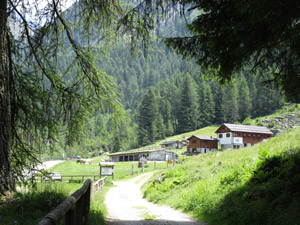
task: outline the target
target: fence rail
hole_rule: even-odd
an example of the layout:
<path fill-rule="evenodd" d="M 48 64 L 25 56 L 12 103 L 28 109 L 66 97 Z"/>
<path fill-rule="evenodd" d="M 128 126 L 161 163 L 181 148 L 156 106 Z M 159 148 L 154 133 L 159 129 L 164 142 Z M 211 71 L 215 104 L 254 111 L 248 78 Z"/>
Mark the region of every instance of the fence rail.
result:
<path fill-rule="evenodd" d="M 56 225 L 64 216 L 64 225 L 82 225 L 86 224 L 90 208 L 90 202 L 96 192 L 100 190 L 105 185 L 106 177 L 100 179 L 94 183 L 90 178 L 86 180 L 82 187 L 75 192 L 48 214 L 40 221 L 38 225 Z"/>
<path fill-rule="evenodd" d="M 106 175 L 105 177 L 100 179 L 93 183 L 93 190 L 91 194 L 91 199 L 93 199 L 95 193 L 96 193 L 104 187 L 106 180 Z"/>
<path fill-rule="evenodd" d="M 73 180 L 73 178 L 81 178 L 82 182 L 84 182 L 85 178 L 93 178 L 93 179 L 95 182 L 97 177 L 101 178 L 101 175 L 62 175 L 61 178 L 62 180 L 61 181 L 65 180 L 65 178 L 71 178 L 67 180 Z M 54 180 L 50 179 L 45 180 L 45 176 L 39 176 L 34 180 L 39 181 L 40 179 L 41 183 L 43 181 L 58 181 L 54 179 L 52 179 Z"/>

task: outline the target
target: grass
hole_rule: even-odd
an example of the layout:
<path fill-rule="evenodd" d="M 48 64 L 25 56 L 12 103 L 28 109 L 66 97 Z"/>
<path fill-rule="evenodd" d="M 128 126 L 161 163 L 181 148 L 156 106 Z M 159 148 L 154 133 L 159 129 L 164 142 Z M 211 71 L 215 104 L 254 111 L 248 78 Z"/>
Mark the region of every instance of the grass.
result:
<path fill-rule="evenodd" d="M 300 210 L 300 128 L 286 130 L 282 135 L 259 144 L 252 147 L 238 150 L 229 150 L 210 153 L 189 158 L 185 164 L 172 168 L 165 172 L 165 176 L 162 182 L 155 181 L 155 178 L 162 173 L 158 171 L 153 178 L 143 187 L 144 195 L 148 200 L 161 204 L 166 204 L 175 208 L 179 208 L 206 222 L 211 225 L 242 224 L 300 224 L 297 220 Z"/>
<path fill-rule="evenodd" d="M 47 185 L 38 186 L 38 187 L 28 192 L 22 192 L 14 193 L 12 196 L 4 198 L 0 201 L 0 224 L 5 225 L 16 224 L 20 225 L 37 224 L 41 218 L 57 206 L 61 202 L 68 197 L 69 193 L 68 193 L 66 188 L 61 189 L 61 188 L 57 186 Z"/>
<path fill-rule="evenodd" d="M 0 199 L 0 224 L 3 225 L 18 224 L 22 225 L 33 224 L 37 224 L 39 220 L 69 196 L 81 187 L 84 184 L 80 182 L 75 182 L 73 177 L 73 182 L 49 182 L 37 183 L 36 187 L 32 189 L 22 186 L 21 188 L 21 192 L 14 193 L 10 198 Z M 101 157 L 93 158 L 93 163 L 89 165 L 76 164 L 76 160 L 69 160 L 55 166 L 49 171 L 57 171 L 64 175 L 99 175 L 99 162 L 104 159 Z M 106 192 L 113 186 L 112 181 L 112 177 L 107 177 L 107 181 L 105 187 L 95 195 L 91 205 L 88 224 L 94 225 L 95 224 L 105 224 L 105 216 L 107 215 L 107 211 L 104 202 Z M 134 161 L 134 170 L 135 174 L 131 176 L 132 168 L 132 162 L 121 162 L 119 163 L 115 163 L 115 174 L 114 179 L 116 180 L 129 179 L 138 175 L 142 174 L 142 169 L 137 167 L 138 163 Z M 148 162 L 148 166 L 144 168 L 144 173 L 149 172 L 154 170 L 154 162 Z M 157 162 L 156 165 L 157 170 L 167 168 L 166 162 Z M 151 215 L 144 214 L 145 218 L 152 219 Z"/>

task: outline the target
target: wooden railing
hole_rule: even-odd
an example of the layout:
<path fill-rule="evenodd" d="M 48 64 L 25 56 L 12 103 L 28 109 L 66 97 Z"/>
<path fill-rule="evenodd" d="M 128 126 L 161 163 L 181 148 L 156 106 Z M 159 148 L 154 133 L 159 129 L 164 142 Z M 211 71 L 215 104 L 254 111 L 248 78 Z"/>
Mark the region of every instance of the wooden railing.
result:
<path fill-rule="evenodd" d="M 91 199 L 93 199 L 95 193 L 96 193 L 104 187 L 106 181 L 106 177 L 102 178 L 93 183 L 93 191 L 91 193 Z"/>
<path fill-rule="evenodd" d="M 38 225 L 56 225 L 64 216 L 64 225 L 83 225 L 87 223 L 88 216 L 90 208 L 90 202 L 96 192 L 100 190 L 105 185 L 106 177 L 100 179 L 93 184 L 93 182 L 90 178 L 85 181 L 84 185 L 49 213 L 40 221 Z"/>
<path fill-rule="evenodd" d="M 65 178 L 69 178 L 71 179 L 67 179 L 68 182 L 69 180 L 73 180 L 73 178 L 81 178 L 81 181 L 84 182 L 85 178 L 92 178 L 93 176 L 93 180 L 96 181 L 96 178 L 101 177 L 101 175 L 62 175 L 61 177 L 63 182 L 67 180 Z M 40 176 L 36 177 L 35 181 L 56 181 L 58 180 L 53 180 L 49 179 L 45 180 L 45 177 L 43 176 Z"/>

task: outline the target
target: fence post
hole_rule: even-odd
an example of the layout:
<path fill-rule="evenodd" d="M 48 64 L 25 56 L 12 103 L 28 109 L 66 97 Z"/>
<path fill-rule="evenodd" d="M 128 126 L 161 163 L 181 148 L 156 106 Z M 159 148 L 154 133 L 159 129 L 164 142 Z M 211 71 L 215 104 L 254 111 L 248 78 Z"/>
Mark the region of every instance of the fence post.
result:
<path fill-rule="evenodd" d="M 134 175 L 134 162 L 132 162 L 132 175 Z"/>
<path fill-rule="evenodd" d="M 142 162 L 142 172 L 144 172 L 144 162 Z"/>
<path fill-rule="evenodd" d="M 74 209 L 72 209 L 68 211 L 65 216 L 64 220 L 64 224 L 66 225 L 70 225 L 74 224 Z"/>
<path fill-rule="evenodd" d="M 156 170 L 156 161 L 154 161 L 154 170 Z"/>
<path fill-rule="evenodd" d="M 92 197 L 91 195 L 93 192 L 93 181 L 91 181 L 90 185 L 85 194 L 83 200 L 84 198 L 84 204 L 83 213 L 84 219 L 83 223 L 84 225 L 87 224 L 88 217 L 90 209 L 90 205 L 91 197 Z"/>

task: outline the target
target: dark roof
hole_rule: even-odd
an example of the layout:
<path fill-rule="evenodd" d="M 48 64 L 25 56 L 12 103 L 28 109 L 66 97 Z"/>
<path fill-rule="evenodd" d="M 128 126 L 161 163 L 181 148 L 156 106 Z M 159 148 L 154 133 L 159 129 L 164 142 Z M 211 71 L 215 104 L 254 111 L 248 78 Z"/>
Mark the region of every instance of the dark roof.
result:
<path fill-rule="evenodd" d="M 160 151 L 166 151 L 163 149 L 157 149 L 153 150 L 149 150 L 133 151 L 128 151 L 113 153 L 107 155 L 109 156 L 124 155 L 132 155 L 137 154 L 148 153 Z"/>
<path fill-rule="evenodd" d="M 253 126 L 247 125 L 233 124 L 229 124 L 225 123 L 220 126 L 225 126 L 230 130 L 234 132 L 241 132 L 256 133 L 269 134 L 273 134 L 268 128 L 261 126 Z M 220 128 L 218 128 L 217 132 Z"/>
<path fill-rule="evenodd" d="M 175 140 L 177 141 L 167 141 L 160 144 L 161 145 L 168 145 L 169 144 L 178 143 L 180 141 Z"/>
<path fill-rule="evenodd" d="M 217 141 L 217 138 L 209 137 L 205 136 L 201 136 L 193 135 L 186 140 L 188 140 L 192 138 L 193 137 L 195 137 L 201 140 L 213 140 Z"/>

